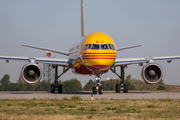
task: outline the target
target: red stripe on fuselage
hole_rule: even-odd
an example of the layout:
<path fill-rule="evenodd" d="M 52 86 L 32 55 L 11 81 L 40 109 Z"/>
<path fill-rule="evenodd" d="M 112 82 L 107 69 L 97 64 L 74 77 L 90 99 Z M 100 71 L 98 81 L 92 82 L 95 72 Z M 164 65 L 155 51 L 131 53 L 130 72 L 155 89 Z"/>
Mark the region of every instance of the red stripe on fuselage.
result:
<path fill-rule="evenodd" d="M 81 53 L 84 54 L 117 54 L 115 53 Z"/>
<path fill-rule="evenodd" d="M 110 57 L 117 57 L 114 55 L 83 55 L 83 57 L 91 57 L 91 56 L 95 57 L 93 56 L 98 57 L 103 57 L 101 56 Z"/>
<path fill-rule="evenodd" d="M 82 55 L 83 59 L 115 59 L 116 55 L 115 53 L 82 53 L 85 55 Z M 96 54 L 94 55 L 91 54 Z M 110 55 L 109 56 L 109 54 L 110 54 Z"/>
<path fill-rule="evenodd" d="M 85 59 L 116 59 L 114 58 L 82 58 Z"/>

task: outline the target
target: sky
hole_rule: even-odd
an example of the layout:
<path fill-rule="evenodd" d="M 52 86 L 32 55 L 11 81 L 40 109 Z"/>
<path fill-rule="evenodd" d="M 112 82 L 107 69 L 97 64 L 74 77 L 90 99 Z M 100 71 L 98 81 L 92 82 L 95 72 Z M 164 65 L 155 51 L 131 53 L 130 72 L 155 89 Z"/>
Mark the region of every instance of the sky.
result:
<path fill-rule="evenodd" d="M 135 48 L 117 52 L 117 58 L 129 58 L 146 57 L 165 56 L 180 55 L 180 13 L 179 15 L 180 7 L 180 0 L 84 0 L 86 35 L 95 31 L 103 32 L 111 36 L 116 44 L 116 47 L 121 47 L 139 44 L 142 44 L 142 47 Z M 68 50 L 76 43 L 80 40 L 82 40 L 81 36 L 80 19 L 81 19 L 80 12 L 80 0 L 28 0 L 0 0 L 0 55 L 5 55 L 35 57 L 43 57 L 46 55 L 45 51 L 22 47 L 21 44 L 26 44 L 62 50 Z M 169 64 L 165 61 L 157 62 L 161 67 L 163 71 L 163 79 L 166 84 L 176 85 L 180 85 L 180 80 L 179 76 L 180 72 L 180 60 L 175 60 Z M 16 82 L 21 72 L 22 67 L 28 62 L 12 61 L 7 64 L 4 60 L 0 60 L 0 78 L 9 73 L 11 82 Z M 73 78 L 80 80 L 83 86 L 90 79 L 94 80 L 95 76 L 81 76 L 73 74 L 70 70 L 59 79 L 63 81 Z M 131 74 L 132 78 L 141 79 L 142 66 L 134 65 L 129 65 L 127 69 L 125 69 L 126 76 Z M 119 78 L 110 71 L 106 74 L 102 75 L 102 80 L 109 78 Z M 52 56 L 58 58 L 68 58 L 65 56 L 53 53 Z M 63 68 L 58 68 L 61 73 Z M 120 72 L 119 67 L 117 72 Z"/>

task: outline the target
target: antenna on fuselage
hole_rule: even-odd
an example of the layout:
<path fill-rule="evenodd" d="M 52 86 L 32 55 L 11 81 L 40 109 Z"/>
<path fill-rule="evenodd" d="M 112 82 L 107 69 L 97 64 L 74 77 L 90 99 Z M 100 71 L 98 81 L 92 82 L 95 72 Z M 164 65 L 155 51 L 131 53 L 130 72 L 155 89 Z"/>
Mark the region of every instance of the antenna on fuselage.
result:
<path fill-rule="evenodd" d="M 81 0 L 81 37 L 82 37 L 86 36 L 85 27 L 85 21 L 84 8 L 84 0 Z"/>

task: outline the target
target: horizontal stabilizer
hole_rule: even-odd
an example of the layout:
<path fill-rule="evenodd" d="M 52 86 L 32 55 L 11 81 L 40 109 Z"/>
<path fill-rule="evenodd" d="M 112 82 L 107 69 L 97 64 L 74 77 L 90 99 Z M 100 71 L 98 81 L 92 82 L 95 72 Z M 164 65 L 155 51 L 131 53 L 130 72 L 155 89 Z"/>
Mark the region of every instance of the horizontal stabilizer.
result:
<path fill-rule="evenodd" d="M 128 49 L 138 47 L 143 46 L 141 45 L 135 45 L 133 46 L 129 46 L 121 48 L 117 48 L 117 51 Z"/>
<path fill-rule="evenodd" d="M 69 52 L 67 51 L 58 50 L 47 48 L 35 46 L 28 45 L 22 44 L 24 45 L 20 45 L 22 46 L 36 49 L 47 51 L 56 53 L 64 55 L 69 56 Z"/>

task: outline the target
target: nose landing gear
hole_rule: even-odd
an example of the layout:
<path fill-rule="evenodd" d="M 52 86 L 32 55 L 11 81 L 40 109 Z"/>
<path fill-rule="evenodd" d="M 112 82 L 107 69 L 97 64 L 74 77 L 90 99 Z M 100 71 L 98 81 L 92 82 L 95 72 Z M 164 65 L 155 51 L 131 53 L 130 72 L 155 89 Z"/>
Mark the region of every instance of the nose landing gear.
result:
<path fill-rule="evenodd" d="M 93 87 L 92 92 L 94 94 L 98 94 L 96 93 L 103 94 L 103 88 L 99 86 L 101 86 L 100 80 L 101 80 L 100 76 L 99 76 L 95 78 L 96 82 L 96 84 L 95 82 L 96 87 Z"/>

